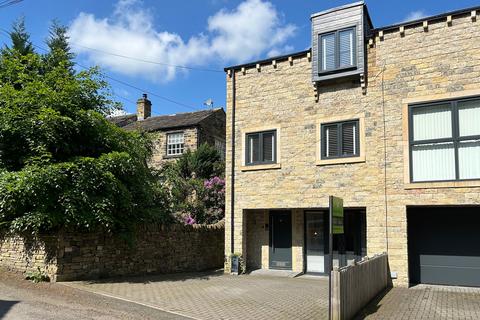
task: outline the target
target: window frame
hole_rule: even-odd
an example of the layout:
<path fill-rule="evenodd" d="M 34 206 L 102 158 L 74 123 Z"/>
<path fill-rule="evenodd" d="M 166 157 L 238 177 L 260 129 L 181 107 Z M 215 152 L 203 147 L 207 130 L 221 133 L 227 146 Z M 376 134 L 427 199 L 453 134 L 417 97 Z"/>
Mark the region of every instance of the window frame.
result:
<path fill-rule="evenodd" d="M 344 159 L 347 158 L 356 158 L 361 156 L 360 135 L 360 118 L 354 118 L 354 119 L 325 122 L 320 124 L 320 160 Z M 356 125 L 355 139 L 356 143 L 355 148 L 355 154 L 351 155 L 342 155 L 341 152 L 343 145 L 342 128 L 345 123 L 355 123 Z M 337 129 L 337 137 L 340 137 L 339 141 L 337 141 L 338 148 L 336 156 L 329 156 L 325 154 L 326 150 L 325 149 L 326 137 L 324 127 L 333 125 L 336 125 Z"/>
<path fill-rule="evenodd" d="M 165 139 L 166 157 L 176 157 L 180 156 L 185 153 L 185 132 L 183 131 L 175 131 L 171 132 L 167 132 L 166 135 Z M 174 135 L 175 134 L 182 134 L 183 136 L 183 145 L 182 152 L 180 153 L 170 154 L 169 151 L 169 145 L 177 145 L 175 144 L 169 144 L 169 143 L 168 139 L 170 135 Z"/>
<path fill-rule="evenodd" d="M 277 129 L 273 129 L 269 130 L 265 130 L 245 133 L 245 165 L 248 166 L 275 164 L 277 163 Z M 259 135 L 259 149 L 259 154 L 263 156 L 263 134 L 269 134 L 273 133 L 274 142 L 272 147 L 273 149 L 273 161 L 262 161 L 264 160 L 249 162 L 251 152 L 250 147 L 249 140 L 249 136 Z"/>
<path fill-rule="evenodd" d="M 328 32 L 320 33 L 317 36 L 318 57 L 317 62 L 319 75 L 333 73 L 355 69 L 356 69 L 358 64 L 357 59 L 357 31 L 357 26 L 352 26 Z M 339 36 L 340 32 L 346 31 L 349 30 L 353 30 L 352 48 L 353 64 L 349 66 L 340 67 L 340 45 Z M 334 33 L 334 46 L 335 68 L 326 70 L 323 67 L 323 52 L 322 37 L 330 35 Z"/>
<path fill-rule="evenodd" d="M 457 99 L 439 100 L 434 102 L 422 103 L 414 103 L 408 105 L 408 134 L 409 172 L 409 177 L 410 183 L 430 183 L 447 182 L 470 181 L 480 180 L 480 178 L 459 179 L 459 161 L 458 154 L 459 146 L 462 142 L 474 140 L 480 140 L 480 134 L 461 137 L 459 133 L 459 114 L 458 103 L 475 100 L 480 100 L 480 96 L 476 97 L 458 98 Z M 453 143 L 455 163 L 455 179 L 443 180 L 425 180 L 415 181 L 413 178 L 413 147 L 423 145 L 432 144 L 435 143 Z M 446 104 L 450 104 L 452 127 L 452 138 L 444 138 L 420 140 L 414 140 L 413 119 L 413 108 L 431 107 L 437 105 L 444 105 Z"/>

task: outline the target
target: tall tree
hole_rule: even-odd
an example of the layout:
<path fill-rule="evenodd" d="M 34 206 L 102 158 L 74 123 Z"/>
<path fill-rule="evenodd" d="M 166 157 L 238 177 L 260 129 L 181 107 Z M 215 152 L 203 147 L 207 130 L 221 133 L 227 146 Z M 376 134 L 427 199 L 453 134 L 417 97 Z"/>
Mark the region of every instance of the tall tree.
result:
<path fill-rule="evenodd" d="M 27 32 L 25 26 L 25 20 L 23 16 L 15 21 L 12 26 L 12 31 L 10 35 L 12 42 L 12 49 L 18 51 L 22 55 L 26 55 L 34 52 L 33 46 L 30 40 L 30 36 Z"/>
<path fill-rule="evenodd" d="M 67 34 L 67 27 L 60 24 L 58 20 L 54 19 L 51 24 L 49 37 L 47 38 L 46 42 L 50 50 L 50 52 L 46 56 L 48 66 L 54 67 L 59 65 L 63 63 L 66 68 L 73 72 L 73 64 L 74 54 L 72 53 L 68 42 L 69 38 Z"/>
<path fill-rule="evenodd" d="M 96 68 L 76 73 L 69 68 L 72 62 L 68 55 L 55 66 L 49 66 L 44 55 L 34 52 L 23 55 L 16 48 L 1 51 L 0 59 L 0 226 L 15 231 L 45 232 L 60 229 L 122 231 L 132 230 L 136 223 L 168 220 L 169 215 L 164 202 L 164 191 L 146 164 L 151 152 L 151 142 L 139 133 L 127 132 L 108 122 L 102 113 L 116 103 L 111 100 L 111 90 Z M 67 53 L 64 41 L 58 41 L 56 37 L 47 56 L 54 56 L 52 50 Z M 20 33 L 28 50 L 28 36 L 19 23 Z M 58 35 L 65 35 L 60 29 Z"/>

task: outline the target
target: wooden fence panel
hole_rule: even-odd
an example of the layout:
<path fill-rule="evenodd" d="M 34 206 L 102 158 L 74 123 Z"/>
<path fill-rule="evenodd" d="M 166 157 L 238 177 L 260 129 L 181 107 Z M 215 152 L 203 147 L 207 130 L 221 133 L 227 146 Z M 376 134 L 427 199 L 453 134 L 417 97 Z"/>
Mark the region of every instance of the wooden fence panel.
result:
<path fill-rule="evenodd" d="M 374 298 L 388 286 L 388 257 L 386 253 L 375 256 L 371 258 L 367 258 L 353 265 L 340 268 L 335 268 L 332 272 L 332 320 L 347 320 L 351 319 Z"/>

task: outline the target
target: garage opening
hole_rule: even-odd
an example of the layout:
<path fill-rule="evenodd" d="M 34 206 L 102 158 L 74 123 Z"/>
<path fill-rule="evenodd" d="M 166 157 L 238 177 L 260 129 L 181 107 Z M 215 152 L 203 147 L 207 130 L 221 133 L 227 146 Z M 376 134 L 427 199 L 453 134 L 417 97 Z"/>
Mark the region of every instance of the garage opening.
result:
<path fill-rule="evenodd" d="M 447 207 L 407 207 L 409 269 L 410 283 L 415 284 L 421 283 L 480 287 L 480 206 Z"/>

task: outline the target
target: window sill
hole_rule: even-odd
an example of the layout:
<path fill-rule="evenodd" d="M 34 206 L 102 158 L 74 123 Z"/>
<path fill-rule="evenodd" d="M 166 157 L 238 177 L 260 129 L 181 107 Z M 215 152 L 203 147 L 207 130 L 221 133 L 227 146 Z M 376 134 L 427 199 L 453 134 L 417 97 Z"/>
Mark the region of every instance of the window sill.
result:
<path fill-rule="evenodd" d="M 480 180 L 470 180 L 466 181 L 456 181 L 434 182 L 424 182 L 410 183 L 406 183 L 404 186 L 405 189 L 424 189 L 447 188 L 461 188 L 476 187 L 480 187 Z"/>
<path fill-rule="evenodd" d="M 330 165 L 342 164 L 359 163 L 365 162 L 365 157 L 363 156 L 359 156 L 361 157 L 340 158 L 333 159 L 317 160 L 316 163 L 317 166 Z"/>
<path fill-rule="evenodd" d="M 281 169 L 281 165 L 280 163 L 277 163 L 273 164 L 255 165 L 243 166 L 241 167 L 241 171 L 248 171 L 267 170 Z"/>
<path fill-rule="evenodd" d="M 356 70 L 357 68 L 357 66 L 355 64 L 354 66 L 344 67 L 334 69 L 326 70 L 321 70 L 318 72 L 318 76 L 322 76 L 334 74 L 350 71 Z"/>
<path fill-rule="evenodd" d="M 175 159 L 179 158 L 184 154 L 179 154 L 177 155 L 165 155 L 164 154 L 163 159 Z"/>

